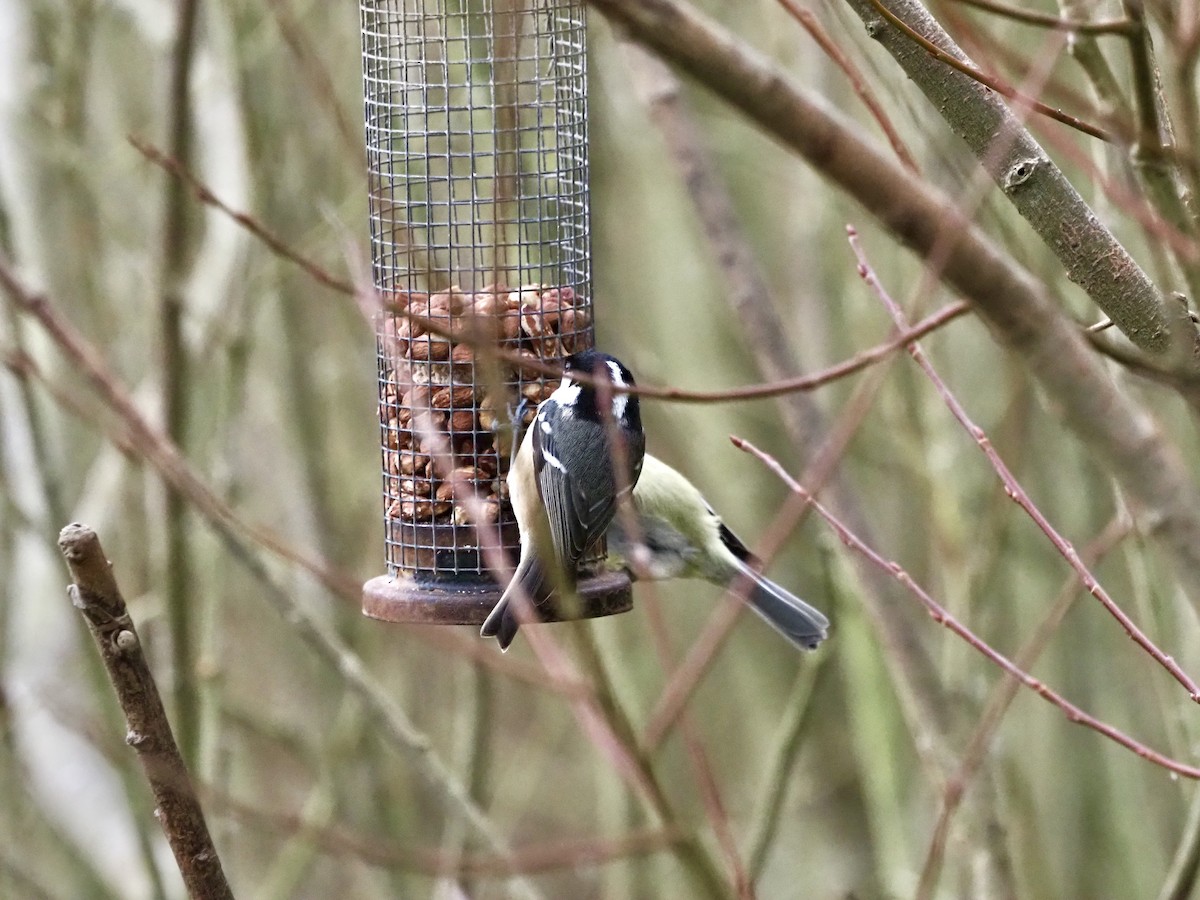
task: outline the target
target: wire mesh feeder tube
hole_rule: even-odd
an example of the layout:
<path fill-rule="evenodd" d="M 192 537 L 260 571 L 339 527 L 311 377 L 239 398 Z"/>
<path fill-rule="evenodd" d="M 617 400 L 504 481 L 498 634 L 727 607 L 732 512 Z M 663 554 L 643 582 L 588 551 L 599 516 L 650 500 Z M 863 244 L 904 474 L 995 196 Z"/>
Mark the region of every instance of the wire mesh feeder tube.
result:
<path fill-rule="evenodd" d="M 585 17 L 583 0 L 361 0 L 364 94 L 373 274 L 380 302 L 377 339 L 387 573 L 364 585 L 364 613 L 390 621 L 481 623 L 502 592 L 492 572 L 499 550 L 514 564 L 520 547 L 504 481 L 512 440 L 510 418 L 523 397 L 527 402 L 525 425 L 555 386 L 527 363 L 552 362 L 593 345 L 588 187 Z M 542 620 L 606 615 L 631 608 L 630 583 L 623 573 L 604 571 L 602 544 L 581 565 L 578 602 L 539 608 Z"/>

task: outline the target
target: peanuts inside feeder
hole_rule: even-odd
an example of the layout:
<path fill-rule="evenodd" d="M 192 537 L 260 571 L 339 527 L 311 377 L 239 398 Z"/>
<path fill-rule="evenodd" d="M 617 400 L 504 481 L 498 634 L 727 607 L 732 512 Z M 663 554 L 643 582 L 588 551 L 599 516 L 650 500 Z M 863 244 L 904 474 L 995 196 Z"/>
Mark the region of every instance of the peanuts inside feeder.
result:
<path fill-rule="evenodd" d="M 502 593 L 498 552 L 514 566 L 519 549 L 515 519 L 507 502 L 505 479 L 512 443 L 514 412 L 525 399 L 524 425 L 558 384 L 532 365 L 554 363 L 594 344 L 589 225 L 584 9 L 581 0 L 526 0 L 527 6 L 487 0 L 469 10 L 451 0 L 362 0 L 364 87 L 374 280 L 381 303 L 377 336 L 385 540 L 387 572 L 364 585 L 364 613 L 390 621 L 480 624 Z M 542 620 L 602 616 L 631 608 L 628 576 L 604 571 L 602 542 L 581 565 L 578 603 L 538 607 Z"/>

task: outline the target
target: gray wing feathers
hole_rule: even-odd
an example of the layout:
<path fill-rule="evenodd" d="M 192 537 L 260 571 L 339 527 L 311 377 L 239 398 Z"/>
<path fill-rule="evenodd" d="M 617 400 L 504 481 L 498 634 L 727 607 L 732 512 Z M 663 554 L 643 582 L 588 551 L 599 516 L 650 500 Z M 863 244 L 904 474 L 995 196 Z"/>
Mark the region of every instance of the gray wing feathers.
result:
<path fill-rule="evenodd" d="M 587 549 L 608 528 L 616 509 L 615 487 L 611 459 L 590 459 L 588 466 L 579 465 L 590 454 L 604 454 L 607 446 L 603 426 L 581 421 L 573 422 L 568 443 L 563 441 L 559 424 L 563 411 L 556 406 L 543 410 L 544 421 L 550 426 L 549 433 L 536 422 L 533 434 L 538 487 L 545 507 L 556 549 L 568 571 L 572 571 Z M 568 458 L 574 464 L 569 472 L 562 462 Z"/>

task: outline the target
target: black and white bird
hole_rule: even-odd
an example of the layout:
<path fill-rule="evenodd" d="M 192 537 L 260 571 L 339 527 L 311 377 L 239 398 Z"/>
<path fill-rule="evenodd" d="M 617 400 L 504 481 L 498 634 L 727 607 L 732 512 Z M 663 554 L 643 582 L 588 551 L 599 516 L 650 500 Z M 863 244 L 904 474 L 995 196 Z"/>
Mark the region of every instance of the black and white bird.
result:
<path fill-rule="evenodd" d="M 518 523 L 521 551 L 515 574 L 480 630 L 484 637 L 496 637 L 502 649 L 507 649 L 519 629 L 519 620 L 513 607 L 519 593 L 535 604 L 544 601 L 556 587 L 573 589 L 577 565 L 614 519 L 621 493 L 631 491 L 641 475 L 645 441 L 637 396 L 618 390 L 636 385 L 631 372 L 614 357 L 591 349 L 571 356 L 565 360 L 561 384 L 540 406 L 518 449 L 507 476 L 509 498 Z M 574 377 L 583 373 L 594 381 L 607 380 L 615 390 L 608 392 L 609 410 L 600 409 L 602 391 Z M 614 436 L 620 440 L 619 452 L 614 446 Z"/>
<path fill-rule="evenodd" d="M 632 496 L 639 535 L 631 534 L 621 516 L 612 522 L 607 540 L 610 565 L 626 568 L 634 578 L 640 573 L 649 579 L 700 578 L 726 588 L 740 577 L 748 581 L 747 601 L 760 616 L 800 649 L 813 649 L 827 636 L 828 619 L 819 611 L 761 574 L 758 562 L 739 538 L 730 530 L 687 477 L 648 453 Z M 632 565 L 639 546 L 645 548 L 638 565 Z"/>

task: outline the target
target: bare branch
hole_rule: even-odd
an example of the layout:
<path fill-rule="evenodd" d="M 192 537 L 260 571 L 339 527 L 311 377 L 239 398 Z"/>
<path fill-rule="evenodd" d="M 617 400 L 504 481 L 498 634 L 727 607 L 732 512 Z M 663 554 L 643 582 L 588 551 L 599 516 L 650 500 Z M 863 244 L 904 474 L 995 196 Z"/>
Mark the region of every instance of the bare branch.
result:
<path fill-rule="evenodd" d="M 226 880 L 186 766 L 182 758 L 132 620 L 96 533 L 83 524 L 71 524 L 62 529 L 58 543 L 74 580 L 68 592 L 94 638 L 129 726 L 126 741 L 136 752 L 156 801 L 156 812 L 190 896 L 196 900 L 232 900 L 233 894 Z"/>
<path fill-rule="evenodd" d="M 1086 566 L 1071 543 L 1058 532 L 1038 508 L 998 454 L 985 433 L 969 416 L 965 409 L 934 369 L 918 343 L 914 341 L 908 347 L 910 354 L 929 379 L 953 416 L 981 449 L 1003 484 L 1005 492 L 1028 515 L 1077 574 L 1082 584 L 1120 624 L 1131 638 L 1188 691 L 1190 699 L 1200 704 L 1200 686 L 1169 656 L 1156 646 L 1115 602 Z M 907 324 L 903 311 L 882 285 L 871 268 L 853 227 L 847 227 L 850 242 L 858 261 L 859 273 L 884 305 L 899 329 Z"/>
<path fill-rule="evenodd" d="M 898 563 L 887 560 L 867 545 L 789 475 L 775 459 L 742 438 L 732 437 L 734 445 L 758 458 L 780 477 L 796 494 L 805 498 L 833 529 L 841 541 L 876 567 L 889 573 L 917 598 L 936 622 L 967 642 L 971 647 L 1047 701 L 1061 710 L 1069 721 L 1095 731 L 1155 765 L 1186 778 L 1200 780 L 1200 768 L 1171 758 L 1145 745 L 1116 728 L 1087 713 L 1041 681 L 1024 671 L 1007 657 L 993 648 L 953 616 L 913 579 Z"/>

